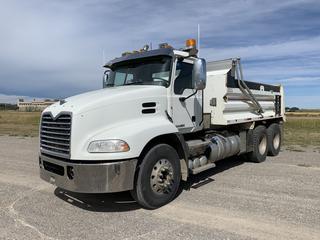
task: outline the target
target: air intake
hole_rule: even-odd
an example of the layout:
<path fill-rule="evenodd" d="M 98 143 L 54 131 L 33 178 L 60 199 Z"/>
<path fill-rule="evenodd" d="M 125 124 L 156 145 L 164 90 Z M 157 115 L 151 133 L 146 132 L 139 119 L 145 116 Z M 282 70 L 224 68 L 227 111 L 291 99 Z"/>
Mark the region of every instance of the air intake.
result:
<path fill-rule="evenodd" d="M 142 114 L 151 114 L 156 113 L 156 102 L 144 102 L 146 103 L 142 103 L 143 110 L 142 108 Z"/>

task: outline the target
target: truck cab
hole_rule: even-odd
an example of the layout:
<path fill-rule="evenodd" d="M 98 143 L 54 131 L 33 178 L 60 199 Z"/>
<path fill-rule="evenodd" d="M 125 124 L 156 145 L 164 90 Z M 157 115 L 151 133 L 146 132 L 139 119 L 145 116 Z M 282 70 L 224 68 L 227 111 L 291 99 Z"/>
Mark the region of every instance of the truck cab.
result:
<path fill-rule="evenodd" d="M 161 111 L 169 117 L 180 132 L 184 133 L 197 131 L 202 128 L 202 91 L 205 85 L 205 62 L 194 57 L 191 57 L 183 51 L 174 50 L 171 48 L 162 48 L 127 56 L 112 61 L 105 66 L 110 69 L 105 72 L 104 84 L 104 88 L 129 86 L 152 86 L 152 88 L 161 88 L 163 91 L 163 96 L 166 103 Z M 142 111 L 146 114 L 153 114 L 153 109 Z M 193 76 L 193 73 L 200 75 L 198 76 Z M 188 97 L 188 100 L 182 100 Z"/>
<path fill-rule="evenodd" d="M 73 192 L 93 193 L 130 191 L 139 204 L 150 209 L 159 207 L 171 201 L 177 192 L 181 180 L 187 181 L 189 174 L 195 174 L 215 166 L 215 161 L 234 155 L 248 154 L 253 161 L 263 161 L 268 153 L 276 155 L 280 149 L 281 137 L 280 124 L 283 120 L 283 112 L 279 110 L 283 94 L 281 88 L 275 88 L 271 91 L 266 91 L 262 88 L 255 92 L 249 88 L 249 94 L 241 90 L 238 95 L 228 92 L 228 78 L 236 60 L 231 60 L 231 68 L 227 71 L 216 70 L 222 63 L 209 64 L 215 74 L 210 74 L 206 68 L 207 64 L 205 60 L 197 57 L 197 51 L 194 40 L 188 40 L 185 49 L 177 50 L 166 44 L 162 44 L 159 49 L 151 50 L 147 48 L 131 53 L 127 53 L 106 63 L 102 89 L 68 98 L 45 109 L 41 115 L 39 162 L 41 179 Z M 232 111 L 232 105 L 236 105 L 233 114 L 240 114 L 236 122 L 229 122 L 228 114 Z M 236 95 L 241 104 L 222 97 Z M 278 142 L 274 143 L 275 152 L 270 151 L 271 142 L 276 138 Z M 220 80 L 215 83 L 214 79 L 207 83 L 212 76 Z M 248 88 L 246 82 L 238 82 Z M 219 123 L 213 120 L 219 118 Z M 270 126 L 273 130 L 268 132 Z M 260 112 L 256 108 L 260 106 Z"/>

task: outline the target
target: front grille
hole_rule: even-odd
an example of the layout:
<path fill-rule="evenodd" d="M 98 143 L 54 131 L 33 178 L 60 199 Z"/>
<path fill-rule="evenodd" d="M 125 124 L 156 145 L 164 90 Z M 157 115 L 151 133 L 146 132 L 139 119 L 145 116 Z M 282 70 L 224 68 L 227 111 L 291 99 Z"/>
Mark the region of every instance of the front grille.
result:
<path fill-rule="evenodd" d="M 52 114 L 44 113 L 41 120 L 40 143 L 40 147 L 42 152 L 65 158 L 70 158 L 70 147 L 71 125 L 71 115 L 66 113 L 62 114 L 55 118 L 50 115 Z"/>

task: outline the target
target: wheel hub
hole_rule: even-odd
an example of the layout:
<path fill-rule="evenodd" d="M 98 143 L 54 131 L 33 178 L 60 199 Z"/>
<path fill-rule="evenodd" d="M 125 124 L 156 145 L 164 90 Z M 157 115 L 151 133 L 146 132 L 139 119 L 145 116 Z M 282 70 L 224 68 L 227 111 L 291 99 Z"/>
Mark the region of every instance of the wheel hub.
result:
<path fill-rule="evenodd" d="M 171 192 L 174 181 L 173 176 L 173 169 L 171 163 L 166 159 L 160 159 L 154 166 L 151 173 L 150 180 L 151 187 L 154 192 L 159 194 L 163 194 Z"/>
<path fill-rule="evenodd" d="M 276 134 L 274 137 L 273 142 L 273 146 L 275 149 L 279 149 L 278 148 L 280 144 L 280 134 Z"/>
<path fill-rule="evenodd" d="M 260 142 L 258 148 L 259 148 L 259 152 L 262 156 L 264 154 L 267 148 L 267 137 L 265 136 L 263 136 Z"/>

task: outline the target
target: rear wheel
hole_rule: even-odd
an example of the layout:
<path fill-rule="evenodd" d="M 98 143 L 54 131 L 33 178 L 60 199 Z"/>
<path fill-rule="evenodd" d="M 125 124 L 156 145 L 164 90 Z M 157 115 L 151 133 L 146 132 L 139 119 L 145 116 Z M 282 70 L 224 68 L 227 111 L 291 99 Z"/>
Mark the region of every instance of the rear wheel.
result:
<path fill-rule="evenodd" d="M 154 209 L 162 206 L 170 202 L 175 196 L 179 187 L 181 176 L 179 156 L 174 148 L 166 144 L 159 144 L 150 149 L 143 159 L 139 169 L 134 188 L 131 192 L 131 194 L 138 203 L 145 208 L 150 209 Z"/>
<path fill-rule="evenodd" d="M 279 154 L 282 142 L 281 129 L 279 124 L 278 123 L 274 123 L 270 125 L 267 130 L 268 140 L 268 155 L 271 156 L 276 156 Z"/>
<path fill-rule="evenodd" d="M 261 125 L 258 125 L 253 131 L 253 137 L 252 135 L 253 141 L 253 151 L 248 153 L 247 155 L 249 160 L 253 162 L 259 163 L 265 161 L 268 151 L 268 144 L 267 131 L 265 126 Z"/>

